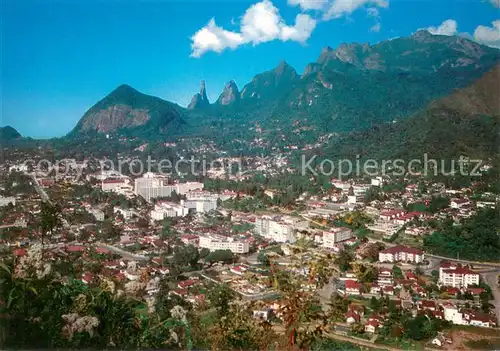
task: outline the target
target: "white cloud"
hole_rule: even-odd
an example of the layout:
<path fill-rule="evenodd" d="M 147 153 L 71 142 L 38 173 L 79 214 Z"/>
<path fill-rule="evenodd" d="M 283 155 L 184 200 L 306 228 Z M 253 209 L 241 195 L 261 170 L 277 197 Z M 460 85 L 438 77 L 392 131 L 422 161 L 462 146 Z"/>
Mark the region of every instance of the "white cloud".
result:
<path fill-rule="evenodd" d="M 500 8 L 500 0 L 489 0 L 489 1 L 494 7 L 499 8 Z"/>
<path fill-rule="evenodd" d="M 314 10 L 321 10 L 325 8 L 325 6 L 328 2 L 328 0 L 288 0 L 288 4 L 292 6 L 299 6 L 303 11 Z"/>
<path fill-rule="evenodd" d="M 251 42 L 255 45 L 264 42 L 270 41 L 276 39 L 280 33 L 280 23 L 282 20 L 277 9 L 270 1 L 264 0 L 264 1 L 254 4 L 246 10 L 241 22 L 241 31 L 246 40 Z"/>
<path fill-rule="evenodd" d="M 484 25 L 479 25 L 475 30 L 473 36 L 474 40 L 479 43 L 493 47 L 500 48 L 500 20 L 492 21 L 492 27 L 482 26 Z"/>
<path fill-rule="evenodd" d="M 324 19 L 327 20 L 334 18 L 339 18 L 343 16 L 349 15 L 358 9 L 367 5 L 371 5 L 375 7 L 387 8 L 389 5 L 389 0 L 333 0 L 330 5 L 327 11 L 324 15 Z"/>
<path fill-rule="evenodd" d="M 304 43 L 310 36 L 316 25 L 316 21 L 307 14 L 297 14 L 295 21 L 295 26 L 283 26 L 281 30 L 280 38 L 284 41 L 290 40 L 299 42 Z"/>
<path fill-rule="evenodd" d="M 292 41 L 303 43 L 309 38 L 316 25 L 316 21 L 310 16 L 306 14 L 300 14 L 296 16 L 295 25 L 291 26 L 286 25 L 277 8 L 268 0 L 264 0 L 249 7 L 246 11 L 241 20 L 240 32 L 236 32 L 228 31 L 216 25 L 214 18 L 204 27 L 195 33 L 191 38 L 192 57 L 200 57 L 205 53 L 211 51 L 219 53 L 228 48 L 234 49 L 241 45 L 251 43 L 255 45 L 273 40 Z"/>
<path fill-rule="evenodd" d="M 241 34 L 225 30 L 222 28 L 216 25 L 214 18 L 212 18 L 207 25 L 195 33 L 191 38 L 193 42 L 191 46 L 192 50 L 191 57 L 199 57 L 208 51 L 221 52 L 227 48 L 235 49 L 235 48 L 244 43 L 244 39 Z"/>
<path fill-rule="evenodd" d="M 381 28 L 381 24 L 379 23 L 377 23 L 371 27 L 370 30 L 372 32 L 379 32 Z"/>
<path fill-rule="evenodd" d="M 491 27 L 480 25 L 477 27 L 472 35 L 466 32 L 458 32 L 458 25 L 456 21 L 449 18 L 437 27 L 433 26 L 426 28 L 431 34 L 444 35 L 449 35 L 447 36 L 455 35 L 472 40 L 484 45 L 497 48 L 500 48 L 500 19 L 493 21 Z"/>
<path fill-rule="evenodd" d="M 448 19 L 443 22 L 437 27 L 432 26 L 427 28 L 427 32 L 428 30 L 431 34 L 438 35 L 445 35 L 449 36 L 458 34 L 457 33 L 457 28 L 458 26 L 456 21 L 451 19 Z"/>

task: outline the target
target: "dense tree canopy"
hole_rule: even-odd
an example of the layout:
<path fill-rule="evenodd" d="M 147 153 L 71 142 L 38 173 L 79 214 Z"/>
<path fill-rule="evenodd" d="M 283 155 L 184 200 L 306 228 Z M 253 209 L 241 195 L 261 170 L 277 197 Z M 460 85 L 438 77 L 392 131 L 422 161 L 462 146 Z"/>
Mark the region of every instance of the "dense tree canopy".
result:
<path fill-rule="evenodd" d="M 428 251 L 440 255 L 454 257 L 458 255 L 463 259 L 473 260 L 496 261 L 500 260 L 500 238 L 499 234 L 500 222 L 500 210 L 496 209 L 483 209 L 473 216 L 462 221 L 461 225 L 455 226 L 452 221 L 445 221 L 438 230 L 424 239 L 424 248 Z"/>

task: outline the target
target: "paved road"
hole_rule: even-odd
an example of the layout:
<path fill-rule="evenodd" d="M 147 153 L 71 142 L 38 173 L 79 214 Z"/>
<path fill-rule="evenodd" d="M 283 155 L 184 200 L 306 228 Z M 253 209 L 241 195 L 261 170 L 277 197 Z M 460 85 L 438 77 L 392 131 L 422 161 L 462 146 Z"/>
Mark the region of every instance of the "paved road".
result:
<path fill-rule="evenodd" d="M 97 242 L 97 243 L 90 245 L 93 246 L 103 248 L 120 255 L 125 259 L 141 261 L 148 260 L 148 257 L 140 255 L 135 254 L 116 247 L 108 244 L 102 243 Z"/>
<path fill-rule="evenodd" d="M 495 312 L 496 312 L 497 320 L 500 321 L 500 287 L 497 282 L 497 278 L 498 272 L 494 271 L 495 272 L 491 272 L 483 274 L 482 275 L 483 280 L 490 286 L 494 297 Z"/>

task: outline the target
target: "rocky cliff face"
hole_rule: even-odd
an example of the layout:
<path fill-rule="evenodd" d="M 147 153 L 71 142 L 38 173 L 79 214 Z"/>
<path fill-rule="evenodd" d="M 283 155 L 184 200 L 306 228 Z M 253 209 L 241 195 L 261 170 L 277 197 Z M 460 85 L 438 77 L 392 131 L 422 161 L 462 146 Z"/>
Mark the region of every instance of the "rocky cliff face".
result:
<path fill-rule="evenodd" d="M 217 104 L 225 106 L 230 105 L 240 100 L 240 94 L 238 89 L 234 81 L 232 79 L 231 81 L 227 83 L 223 91 L 219 97 L 217 101 Z"/>
<path fill-rule="evenodd" d="M 294 68 L 289 65 L 286 61 L 281 61 L 277 67 L 272 70 L 264 72 L 255 76 L 250 83 L 247 84 L 243 89 L 241 95 L 242 99 L 270 99 L 277 98 L 290 90 L 300 78 Z"/>
<path fill-rule="evenodd" d="M 205 80 L 201 80 L 200 92 L 194 95 L 189 105 L 188 104 L 188 109 L 193 109 L 202 108 L 206 107 L 210 105 L 206 92 Z"/>
<path fill-rule="evenodd" d="M 131 129 L 137 127 L 145 127 L 154 125 L 154 129 L 163 130 L 174 120 L 181 121 L 181 119 L 178 106 L 159 98 L 143 94 L 128 85 L 121 85 L 87 111 L 76 126 L 72 133 L 85 133 L 90 132 L 107 133 L 122 129 Z"/>

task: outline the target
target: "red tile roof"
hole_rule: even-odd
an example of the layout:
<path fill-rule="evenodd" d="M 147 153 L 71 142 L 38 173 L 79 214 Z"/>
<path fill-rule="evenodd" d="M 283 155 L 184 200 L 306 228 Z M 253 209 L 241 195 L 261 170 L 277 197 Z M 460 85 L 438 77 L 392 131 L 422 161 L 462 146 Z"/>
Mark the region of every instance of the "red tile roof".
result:
<path fill-rule="evenodd" d="M 482 293 L 483 291 L 484 293 L 484 289 L 482 288 L 468 288 L 467 291 L 474 295 L 478 295 Z"/>
<path fill-rule="evenodd" d="M 381 251 L 379 252 L 384 253 L 397 254 L 401 252 L 410 253 L 408 254 L 422 255 L 423 253 L 423 251 L 422 250 L 410 247 L 403 246 L 401 245 L 396 245 L 398 246 L 391 247 Z"/>
<path fill-rule="evenodd" d="M 73 246 L 69 245 L 71 246 L 66 246 L 66 251 L 71 252 L 80 252 L 85 250 L 87 248 L 84 246 Z"/>
<path fill-rule="evenodd" d="M 345 284 L 346 289 L 359 289 L 361 288 L 361 284 L 356 281 L 352 280 L 347 280 L 344 282 Z"/>
<path fill-rule="evenodd" d="M 126 182 L 122 179 L 106 179 L 102 181 L 102 183 L 107 184 L 117 184 Z"/>
<path fill-rule="evenodd" d="M 355 319 L 356 321 L 360 321 L 361 318 L 359 314 L 351 310 L 349 310 L 345 315 L 345 317 L 346 319 L 351 318 Z"/>
<path fill-rule="evenodd" d="M 464 267 L 458 267 L 454 269 L 447 269 L 443 270 L 444 273 L 449 274 L 468 275 L 479 275 L 479 274 L 473 271 L 468 268 Z"/>
<path fill-rule="evenodd" d="M 27 250 L 25 249 L 15 249 L 13 252 L 15 256 L 23 256 L 27 254 Z"/>
<path fill-rule="evenodd" d="M 195 281 L 191 280 L 185 280 L 187 281 L 182 281 L 178 283 L 178 286 L 181 288 L 186 288 L 195 284 Z"/>

